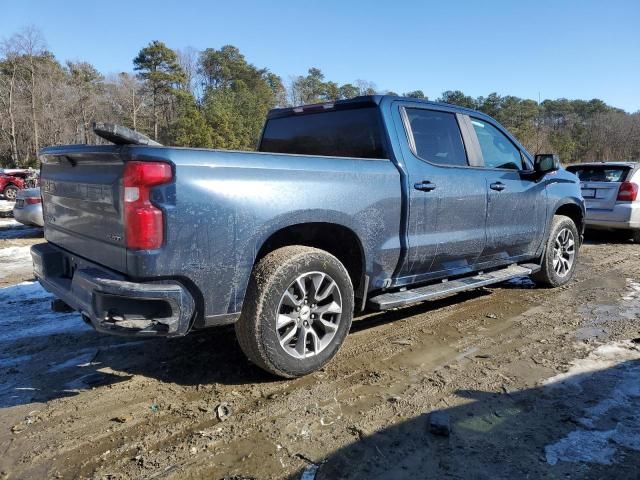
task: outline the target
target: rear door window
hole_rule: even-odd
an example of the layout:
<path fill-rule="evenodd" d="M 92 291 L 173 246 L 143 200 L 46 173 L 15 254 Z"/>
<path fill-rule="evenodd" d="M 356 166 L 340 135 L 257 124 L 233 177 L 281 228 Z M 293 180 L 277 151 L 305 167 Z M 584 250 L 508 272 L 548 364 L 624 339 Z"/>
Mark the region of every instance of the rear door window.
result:
<path fill-rule="evenodd" d="M 567 167 L 567 170 L 576 175 L 582 182 L 625 182 L 629 169 L 628 167 L 620 166 L 574 166 L 576 165 Z"/>
<path fill-rule="evenodd" d="M 451 113 L 417 108 L 405 108 L 406 113 L 415 149 L 415 154 L 420 158 L 429 162 L 441 165 L 464 166 L 468 165 L 466 153 L 460 130 L 455 115 Z"/>
<path fill-rule="evenodd" d="M 382 159 L 388 157 L 385 146 L 382 124 L 377 106 L 363 108 L 296 114 L 289 116 L 268 119 L 265 126 L 259 150 L 265 152 L 345 157 L 374 158 Z"/>

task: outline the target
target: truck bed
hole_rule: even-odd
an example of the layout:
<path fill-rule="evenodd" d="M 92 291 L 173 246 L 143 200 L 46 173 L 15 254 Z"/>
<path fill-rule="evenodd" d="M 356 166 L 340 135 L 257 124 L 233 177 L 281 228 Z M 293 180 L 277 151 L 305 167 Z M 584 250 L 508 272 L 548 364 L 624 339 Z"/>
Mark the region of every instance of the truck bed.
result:
<path fill-rule="evenodd" d="M 142 146 L 82 146 L 49 147 L 42 152 L 42 178 L 46 240 L 66 251 L 136 280 L 178 279 L 191 289 L 204 322 L 217 323 L 227 321 L 224 315 L 238 315 L 254 260 L 262 245 L 279 230 L 291 225 L 313 222 L 342 225 L 355 233 L 361 241 L 366 259 L 377 259 L 366 270 L 371 273 L 371 285 L 380 284 L 394 272 L 400 254 L 401 192 L 399 171 L 387 160 Z M 123 223 L 123 173 L 126 163 L 133 161 L 167 162 L 175 172 L 173 182 L 152 188 L 151 202 L 164 214 L 164 241 L 160 248 L 149 250 L 126 249 L 125 227 Z"/>

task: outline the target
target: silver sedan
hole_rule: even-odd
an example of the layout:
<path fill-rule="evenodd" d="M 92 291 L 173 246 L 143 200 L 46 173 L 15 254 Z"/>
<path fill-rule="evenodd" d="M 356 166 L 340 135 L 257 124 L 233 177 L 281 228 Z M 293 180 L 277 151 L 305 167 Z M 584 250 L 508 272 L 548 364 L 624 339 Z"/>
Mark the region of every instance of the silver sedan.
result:
<path fill-rule="evenodd" d="M 586 211 L 586 228 L 627 231 L 636 242 L 640 242 L 640 195 L 639 191 L 640 179 L 640 162 L 594 162 L 592 163 L 584 163 L 568 166 L 567 170 L 577 175 L 581 183 L 581 190 L 585 201 Z"/>
<path fill-rule="evenodd" d="M 42 204 L 40 187 L 21 190 L 17 193 L 16 202 L 13 211 L 13 215 L 16 220 L 26 225 L 33 225 L 42 227 L 44 225 Z"/>

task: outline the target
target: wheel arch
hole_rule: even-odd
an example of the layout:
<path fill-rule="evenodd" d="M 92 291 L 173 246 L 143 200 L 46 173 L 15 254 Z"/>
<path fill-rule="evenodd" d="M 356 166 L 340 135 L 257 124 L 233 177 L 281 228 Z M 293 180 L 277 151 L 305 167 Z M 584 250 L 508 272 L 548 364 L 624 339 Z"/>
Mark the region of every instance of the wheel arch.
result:
<path fill-rule="evenodd" d="M 366 260 L 364 248 L 358 236 L 352 229 L 341 224 L 328 222 L 306 222 L 285 226 L 271 233 L 262 243 L 255 257 L 254 264 L 271 252 L 284 246 L 301 245 L 317 248 L 326 251 L 336 257 L 345 267 L 351 279 L 355 291 L 359 292 L 363 288 L 366 269 Z"/>
<path fill-rule="evenodd" d="M 584 210 L 577 203 L 568 202 L 557 206 L 554 212 L 554 216 L 557 215 L 563 215 L 568 217 L 572 219 L 575 224 L 579 234 L 582 235 L 584 231 Z"/>

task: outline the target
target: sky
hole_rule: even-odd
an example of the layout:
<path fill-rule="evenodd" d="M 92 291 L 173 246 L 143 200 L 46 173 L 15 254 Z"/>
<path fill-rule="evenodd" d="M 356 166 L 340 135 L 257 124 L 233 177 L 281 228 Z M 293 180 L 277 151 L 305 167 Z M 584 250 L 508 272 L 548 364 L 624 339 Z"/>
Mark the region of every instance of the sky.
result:
<path fill-rule="evenodd" d="M 390 90 L 401 93 L 419 89 L 434 100 L 445 90 L 460 90 L 474 97 L 495 92 L 527 98 L 599 98 L 628 112 L 640 111 L 640 0 L 473 1 L 361 0 L 229 0 L 222 2 L 211 0 L 152 1 L 0 0 L 0 39 L 5 39 L 29 24 L 41 29 L 49 48 L 59 60 L 87 60 L 105 74 L 132 70 L 132 60 L 140 49 L 153 40 L 161 40 L 172 48 L 219 48 L 227 43 L 237 46 L 251 64 L 269 69 L 287 81 L 294 75 L 306 74 L 309 67 L 319 67 L 328 79 L 342 84 L 360 79 L 374 82 L 379 90 Z"/>

